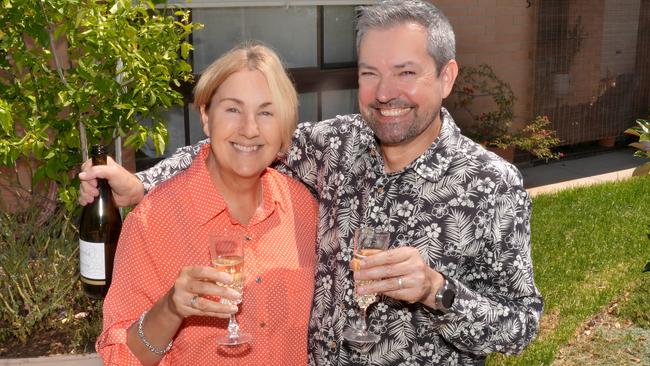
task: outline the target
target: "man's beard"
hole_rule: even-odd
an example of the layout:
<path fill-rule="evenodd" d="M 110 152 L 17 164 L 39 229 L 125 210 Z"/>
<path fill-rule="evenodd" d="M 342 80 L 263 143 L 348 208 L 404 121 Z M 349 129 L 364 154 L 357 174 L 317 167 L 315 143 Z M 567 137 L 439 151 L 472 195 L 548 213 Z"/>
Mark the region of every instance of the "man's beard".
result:
<path fill-rule="evenodd" d="M 391 101 L 387 103 L 374 102 L 361 109 L 361 113 L 367 125 L 371 128 L 381 144 L 388 145 L 398 145 L 412 140 L 432 125 L 437 115 L 433 112 L 419 115 L 419 110 L 415 104 L 410 104 L 400 101 Z M 379 113 L 377 108 L 412 108 L 409 112 L 413 114 L 411 119 L 394 122 L 384 122 L 378 121 L 375 117 L 375 113 Z"/>

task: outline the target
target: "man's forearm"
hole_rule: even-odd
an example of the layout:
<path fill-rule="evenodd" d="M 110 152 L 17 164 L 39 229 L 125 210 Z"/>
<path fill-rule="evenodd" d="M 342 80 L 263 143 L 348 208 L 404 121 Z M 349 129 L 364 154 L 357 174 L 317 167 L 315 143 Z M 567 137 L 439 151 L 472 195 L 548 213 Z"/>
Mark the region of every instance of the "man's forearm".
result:
<path fill-rule="evenodd" d="M 152 167 L 146 170 L 136 173 L 135 175 L 141 183 L 143 195 L 147 193 L 157 185 L 171 178 L 186 169 L 191 165 L 193 159 L 198 153 L 203 145 L 209 143 L 209 139 L 199 141 L 195 144 L 182 147 L 176 150 L 176 152 L 171 156 L 162 160 Z"/>

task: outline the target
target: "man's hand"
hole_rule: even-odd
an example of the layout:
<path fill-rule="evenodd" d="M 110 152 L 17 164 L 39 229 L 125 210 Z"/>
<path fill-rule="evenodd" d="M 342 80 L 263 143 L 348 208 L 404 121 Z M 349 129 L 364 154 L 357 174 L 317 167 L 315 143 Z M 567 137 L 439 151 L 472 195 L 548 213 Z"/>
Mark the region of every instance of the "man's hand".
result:
<path fill-rule="evenodd" d="M 442 275 L 428 266 L 421 257 L 419 251 L 412 247 L 402 247 L 389 250 L 366 257 L 359 262 L 359 270 L 355 271 L 354 280 L 371 280 L 376 282 L 355 289 L 359 294 L 380 293 L 393 298 L 411 303 L 420 302 L 435 309 L 435 294 L 444 284 L 444 279 Z"/>
<path fill-rule="evenodd" d="M 144 197 L 144 187 L 139 179 L 133 174 L 114 161 L 111 157 L 107 157 L 107 165 L 92 166 L 92 160 L 87 160 L 82 166 L 82 172 L 78 174 L 81 182 L 78 202 L 83 206 L 94 201 L 100 192 L 97 189 L 97 178 L 107 179 L 112 191 L 117 205 L 121 207 L 135 205 Z"/>

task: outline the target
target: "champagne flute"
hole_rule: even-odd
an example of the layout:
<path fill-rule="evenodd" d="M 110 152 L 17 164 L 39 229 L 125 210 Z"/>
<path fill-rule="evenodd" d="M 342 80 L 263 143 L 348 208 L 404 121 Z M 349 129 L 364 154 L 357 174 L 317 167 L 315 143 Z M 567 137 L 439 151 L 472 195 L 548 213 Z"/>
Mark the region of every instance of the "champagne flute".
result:
<path fill-rule="evenodd" d="M 234 278 L 231 284 L 216 283 L 221 286 L 231 288 L 243 294 L 243 277 L 244 261 L 243 242 L 239 237 L 241 235 L 233 231 L 210 233 L 209 240 L 212 266 L 218 270 L 229 274 Z M 227 335 L 217 337 L 218 344 L 223 345 L 238 345 L 252 342 L 252 337 L 248 334 L 239 331 L 239 325 L 237 322 L 235 314 L 230 315 Z M 232 301 L 221 297 L 220 303 L 228 305 L 232 304 L 237 305 L 242 301 Z"/>
<path fill-rule="evenodd" d="M 363 226 L 355 231 L 354 238 L 354 256 L 352 266 L 353 270 L 359 267 L 357 262 L 368 256 L 376 254 L 387 249 L 389 240 L 389 233 L 378 229 Z M 376 293 L 360 295 L 355 292 L 354 298 L 360 310 L 359 315 L 359 319 L 350 327 L 344 331 L 343 336 L 345 340 L 361 343 L 375 343 L 381 338 L 377 335 L 369 332 L 367 328 L 367 309 L 372 303 L 376 302 L 378 297 Z M 355 287 L 363 286 L 371 283 L 375 281 L 355 281 Z"/>

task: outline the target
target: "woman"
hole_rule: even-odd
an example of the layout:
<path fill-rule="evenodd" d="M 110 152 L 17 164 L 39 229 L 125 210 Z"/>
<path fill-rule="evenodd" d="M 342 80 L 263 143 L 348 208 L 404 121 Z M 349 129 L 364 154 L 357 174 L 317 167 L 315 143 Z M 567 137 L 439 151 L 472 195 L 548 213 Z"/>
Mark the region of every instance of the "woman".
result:
<path fill-rule="evenodd" d="M 245 45 L 230 51 L 212 64 L 203 74 L 196 86 L 194 104 L 199 107 L 203 129 L 212 141 L 204 146 L 190 168 L 149 193 L 127 218 L 118 244 L 112 285 L 104 303 L 104 329 L 96 343 L 106 365 L 154 364 L 169 365 L 232 365 L 307 364 L 307 328 L 313 289 L 317 205 L 307 190 L 297 182 L 268 167 L 287 148 L 297 121 L 297 95 L 276 54 L 262 45 Z M 237 316 L 242 331 L 252 335 L 254 340 L 251 345 L 219 346 L 215 338 L 226 333 L 229 315 L 238 311 L 237 305 L 221 305 L 216 298 L 239 299 L 239 293 L 215 283 L 231 283 L 232 277 L 209 267 L 208 234 L 225 228 L 236 229 L 245 238 L 244 297 Z"/>

